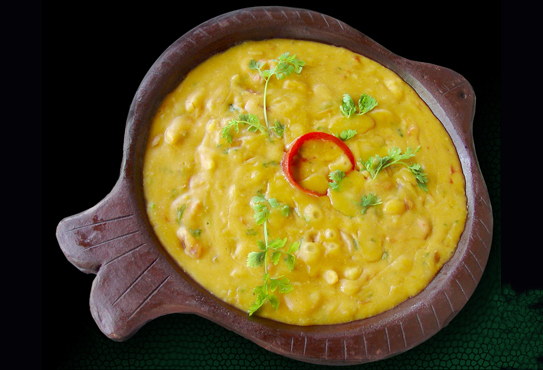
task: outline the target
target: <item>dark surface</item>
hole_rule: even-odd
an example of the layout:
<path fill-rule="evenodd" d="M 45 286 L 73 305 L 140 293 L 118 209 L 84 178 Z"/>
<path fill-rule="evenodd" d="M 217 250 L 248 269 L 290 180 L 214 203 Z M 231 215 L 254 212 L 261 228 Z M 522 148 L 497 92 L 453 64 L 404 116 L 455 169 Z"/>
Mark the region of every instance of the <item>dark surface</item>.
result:
<path fill-rule="evenodd" d="M 56 179 L 53 213 L 45 216 L 44 250 L 46 271 L 44 277 L 44 328 L 49 337 L 44 343 L 45 358 L 49 364 L 66 368 L 141 368 L 188 367 L 192 368 L 237 366 L 246 368 L 307 366 L 269 353 L 250 342 L 207 321 L 191 315 L 166 316 L 150 323 L 128 342 L 115 344 L 99 332 L 88 311 L 88 297 L 93 276 L 83 274 L 66 261 L 54 236 L 54 230 L 59 220 L 93 206 L 111 190 L 119 174 L 126 114 L 137 87 L 150 66 L 169 45 L 189 29 L 214 16 L 246 5 L 214 7 L 206 11 L 189 12 L 183 9 L 137 7 L 115 11 L 106 5 L 71 9 L 74 17 L 62 17 L 53 27 L 55 58 L 61 62 L 54 68 L 59 77 L 60 99 L 55 114 L 57 122 L 47 136 L 55 139 L 56 148 L 52 153 L 56 166 L 50 169 L 52 178 Z M 449 367 L 460 362 L 490 366 L 497 364 L 529 364 L 535 354 L 534 343 L 539 337 L 533 334 L 526 339 L 525 358 L 504 354 L 501 359 L 487 355 L 507 346 L 507 337 L 491 317 L 497 309 L 533 302 L 536 308 L 527 308 L 528 317 L 538 310 L 533 290 L 521 296 L 510 290 L 500 291 L 501 208 L 500 203 L 500 89 L 497 23 L 492 16 L 475 12 L 460 15 L 455 9 L 445 12 L 436 10 L 433 18 L 411 8 L 400 10 L 393 18 L 364 17 L 362 5 L 357 13 L 317 5 L 289 4 L 322 12 L 339 19 L 363 32 L 398 55 L 447 67 L 462 74 L 474 87 L 477 97 L 477 107 L 474 130 L 476 147 L 494 208 L 494 241 L 488 266 L 479 287 L 465 309 L 445 330 L 415 350 L 383 362 L 367 365 L 377 369 L 401 361 L 414 367 L 435 366 Z M 509 321 L 503 321 L 511 333 L 523 331 L 522 326 L 508 325 Z M 68 34 L 78 35 L 78 44 L 69 42 Z M 470 352 L 464 343 L 475 345 Z M 482 18 L 487 27 L 479 26 Z M 92 173 L 102 174 L 98 179 Z M 509 319 L 517 319 L 512 313 Z"/>

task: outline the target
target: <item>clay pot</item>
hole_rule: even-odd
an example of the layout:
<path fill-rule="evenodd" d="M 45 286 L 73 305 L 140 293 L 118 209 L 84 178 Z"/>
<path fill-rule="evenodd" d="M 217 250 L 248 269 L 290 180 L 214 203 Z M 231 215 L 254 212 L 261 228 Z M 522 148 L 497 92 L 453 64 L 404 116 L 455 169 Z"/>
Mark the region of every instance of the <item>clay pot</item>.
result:
<path fill-rule="evenodd" d="M 341 21 L 313 11 L 281 7 L 257 7 L 230 12 L 207 21 L 182 36 L 163 53 L 150 69 L 136 93 L 130 108 L 125 132 L 124 155 L 120 177 L 113 189 L 99 204 L 79 214 L 63 219 L 57 227 L 57 238 L 66 258 L 83 272 L 96 274 L 90 296 L 91 312 L 101 331 L 112 340 L 123 341 L 135 334 L 146 322 L 168 313 L 189 313 L 199 315 L 241 335 L 268 350 L 298 360 L 321 364 L 348 365 L 380 360 L 411 349 L 435 334 L 450 322 L 466 303 L 474 291 L 483 273 L 490 251 L 493 223 L 488 193 L 476 157 L 472 136 L 475 96 L 472 87 L 462 76 L 446 68 L 408 60 L 396 55 Z M 252 317 L 214 297 L 177 266 L 158 241 L 147 218 L 142 179 L 142 164 L 150 123 L 163 98 L 177 86 L 191 69 L 214 54 L 245 40 L 259 40 L 267 38 L 284 38 L 308 40 L 344 47 L 374 60 L 395 72 L 415 89 L 448 131 L 457 150 L 465 177 L 468 211 L 466 226 L 454 255 L 422 292 L 393 308 L 373 317 L 344 324 L 302 327 L 284 324 L 257 317 Z"/>

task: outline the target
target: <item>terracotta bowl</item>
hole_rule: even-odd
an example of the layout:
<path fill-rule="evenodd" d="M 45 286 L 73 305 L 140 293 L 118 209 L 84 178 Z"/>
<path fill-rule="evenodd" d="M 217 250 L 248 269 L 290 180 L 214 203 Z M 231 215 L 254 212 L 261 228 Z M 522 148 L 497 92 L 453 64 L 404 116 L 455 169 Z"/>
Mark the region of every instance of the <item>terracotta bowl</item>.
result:
<path fill-rule="evenodd" d="M 460 75 L 446 68 L 408 60 L 396 55 L 341 21 L 313 11 L 281 7 L 257 7 L 230 12 L 207 21 L 182 36 L 163 53 L 150 69 L 136 93 L 129 111 L 126 127 L 121 175 L 113 189 L 99 204 L 79 214 L 63 219 L 57 227 L 57 238 L 66 258 L 82 272 L 96 274 L 90 294 L 90 308 L 97 325 L 106 336 L 117 341 L 126 340 L 147 322 L 162 315 L 173 313 L 187 313 L 199 315 L 241 335 L 268 350 L 297 360 L 321 364 L 348 365 L 380 360 L 411 349 L 432 336 L 449 323 L 462 308 L 473 293 L 483 273 L 490 251 L 493 222 L 488 194 L 476 157 L 472 136 L 475 96 L 471 85 Z M 337 325 L 299 327 L 248 315 L 214 297 L 177 266 L 158 241 L 147 218 L 142 179 L 142 164 L 150 123 L 163 98 L 179 84 L 190 70 L 212 55 L 245 40 L 259 40 L 268 38 L 284 38 L 310 40 L 343 47 L 370 58 L 394 71 L 415 89 L 448 131 L 458 152 L 466 180 L 468 215 L 466 226 L 454 255 L 422 292 L 392 309 L 370 318 Z"/>

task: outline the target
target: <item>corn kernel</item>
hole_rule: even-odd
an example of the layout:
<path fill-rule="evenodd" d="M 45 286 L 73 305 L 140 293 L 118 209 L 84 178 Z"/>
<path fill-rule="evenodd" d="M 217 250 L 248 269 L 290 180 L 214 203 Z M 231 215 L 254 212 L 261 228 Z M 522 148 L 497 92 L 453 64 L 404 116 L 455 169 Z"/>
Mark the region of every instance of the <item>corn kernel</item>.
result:
<path fill-rule="evenodd" d="M 333 270 L 328 270 L 323 273 L 323 277 L 326 282 L 331 285 L 335 284 L 338 280 L 338 274 Z"/>
<path fill-rule="evenodd" d="M 360 290 L 360 286 L 359 282 L 347 279 L 342 279 L 340 282 L 340 290 L 344 293 L 348 295 L 352 295 L 356 293 Z"/>
<path fill-rule="evenodd" d="M 344 271 L 344 277 L 351 280 L 356 280 L 361 275 L 362 271 L 360 267 L 356 266 L 357 267 L 347 267 Z"/>
<path fill-rule="evenodd" d="M 182 137 L 186 136 L 189 122 L 182 116 L 178 116 L 173 119 L 171 123 L 166 129 L 164 133 L 164 137 L 167 142 L 171 144 L 175 144 L 180 141 Z"/>

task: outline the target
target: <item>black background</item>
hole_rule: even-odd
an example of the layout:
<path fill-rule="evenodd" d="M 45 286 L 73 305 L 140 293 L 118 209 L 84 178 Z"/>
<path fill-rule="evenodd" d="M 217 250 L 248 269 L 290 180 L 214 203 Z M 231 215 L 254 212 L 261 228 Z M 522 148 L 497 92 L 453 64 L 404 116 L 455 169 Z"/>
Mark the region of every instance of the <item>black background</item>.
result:
<path fill-rule="evenodd" d="M 89 3 L 50 4 L 46 10 L 45 25 L 46 86 L 44 97 L 47 104 L 43 130 L 45 166 L 43 194 L 44 201 L 42 246 L 43 258 L 43 298 L 44 362 L 54 364 L 77 339 L 79 324 L 92 321 L 88 307 L 90 288 L 94 275 L 86 275 L 67 262 L 58 245 L 55 235 L 56 226 L 61 219 L 92 207 L 109 193 L 120 174 L 125 124 L 130 104 L 139 85 L 149 68 L 165 49 L 186 32 L 206 20 L 229 11 L 258 4 L 238 2 L 232 5 L 157 1 L 120 6 L 100 1 Z M 410 59 L 447 67 L 461 74 L 473 85 L 477 98 L 477 116 L 480 106 L 500 104 L 501 75 L 500 8 L 497 4 L 483 7 L 473 2 L 420 2 L 351 2 L 346 3 L 298 2 L 278 4 L 318 11 L 340 20 L 357 29 L 397 55 Z M 504 250 L 503 269 L 504 282 L 510 282 L 520 289 L 533 285 L 529 269 L 523 269 L 522 275 L 515 266 L 519 260 L 518 253 L 505 254 Z M 475 145 L 486 137 L 477 135 L 482 131 L 475 128 Z M 521 237 L 519 243 L 527 240 Z"/>

